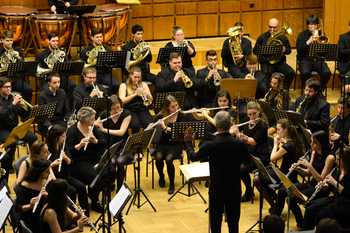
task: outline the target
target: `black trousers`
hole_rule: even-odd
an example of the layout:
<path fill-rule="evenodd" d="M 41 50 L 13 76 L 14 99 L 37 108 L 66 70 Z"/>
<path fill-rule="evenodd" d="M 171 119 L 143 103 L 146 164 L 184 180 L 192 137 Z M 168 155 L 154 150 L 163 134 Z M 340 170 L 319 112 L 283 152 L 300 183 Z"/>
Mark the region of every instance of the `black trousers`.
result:
<path fill-rule="evenodd" d="M 25 100 L 29 103 L 31 103 L 32 97 L 32 93 L 33 89 L 32 88 L 27 82 L 23 81 L 23 90 L 22 87 L 22 79 L 18 78 L 14 78 L 16 79 L 12 79 L 12 90 L 14 91 L 21 92 L 21 94 L 24 100 Z"/>
<path fill-rule="evenodd" d="M 248 70 L 246 66 L 244 64 L 242 67 L 238 67 L 232 64 L 228 66 L 228 71 L 230 75 L 234 78 L 240 78 L 241 73 L 248 72 Z"/>
<path fill-rule="evenodd" d="M 284 80 L 286 90 L 289 90 L 289 88 L 295 76 L 295 71 L 287 64 L 282 61 L 279 62 L 275 64 L 269 64 L 265 63 L 261 64 L 261 69 L 262 71 L 266 76 L 269 81 L 272 74 L 272 73 L 276 72 L 283 73 L 285 77 Z M 269 72 L 267 72 L 267 69 L 269 69 Z M 269 73 L 269 76 L 267 76 L 267 73 Z"/>
<path fill-rule="evenodd" d="M 143 111 L 137 112 L 131 112 L 131 120 L 129 126 L 132 130 L 132 134 L 139 132 L 140 132 L 140 125 L 142 125 L 144 129 L 151 123 L 153 123 L 153 118 L 147 109 Z"/>
<path fill-rule="evenodd" d="M 111 78 L 109 74 L 105 73 L 98 73 L 97 75 L 96 84 L 103 84 L 109 86 L 109 88 L 107 92 L 107 95 L 110 96 L 113 94 L 117 94 L 119 89 L 120 84 L 119 83 L 113 76 L 111 80 Z"/>
<path fill-rule="evenodd" d="M 340 73 L 339 78 L 341 78 L 342 87 L 344 87 L 344 85 L 350 85 L 350 65 L 346 65 L 348 64 L 344 62 L 339 62 L 337 67 Z M 343 83 L 343 79 L 342 81 L 343 76 L 346 76 L 349 77 L 345 79 L 345 83 Z"/>
<path fill-rule="evenodd" d="M 305 86 L 305 81 L 310 78 L 311 74 L 312 71 L 316 71 L 320 76 L 320 92 L 324 91 L 330 78 L 331 72 L 328 66 L 324 61 L 318 60 L 314 61 L 312 60 L 308 60 L 304 59 L 306 60 L 301 60 L 299 61 L 299 65 L 301 76 L 303 86 Z"/>

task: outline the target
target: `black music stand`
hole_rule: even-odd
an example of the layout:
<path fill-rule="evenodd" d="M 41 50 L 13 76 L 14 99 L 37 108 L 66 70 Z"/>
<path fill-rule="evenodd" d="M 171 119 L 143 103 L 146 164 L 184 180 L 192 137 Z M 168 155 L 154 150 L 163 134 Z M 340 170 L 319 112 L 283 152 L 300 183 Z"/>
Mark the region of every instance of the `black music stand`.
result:
<path fill-rule="evenodd" d="M 83 99 L 82 103 L 82 107 L 89 107 L 93 108 L 96 112 L 96 116 L 99 116 L 101 112 L 107 109 L 107 104 L 105 98 L 101 97 L 102 98 L 89 98 Z"/>
<path fill-rule="evenodd" d="M 300 128 L 301 128 L 302 132 L 306 139 L 309 145 L 311 142 L 311 137 L 312 135 L 306 128 L 299 124 Z"/>
<path fill-rule="evenodd" d="M 255 49 L 255 54 L 258 58 L 258 61 L 261 62 L 266 62 L 267 64 L 267 73 L 266 75 L 268 79 L 270 78 L 269 63 L 272 60 L 277 60 L 281 59 L 282 49 L 283 49 L 283 45 L 263 45 L 259 46 L 256 46 Z"/>
<path fill-rule="evenodd" d="M 40 124 L 42 125 L 47 121 L 51 121 L 53 118 L 57 108 L 58 102 L 53 102 L 55 103 L 51 103 L 35 107 L 31 108 L 29 111 L 29 119 L 34 117 L 35 118 L 34 123 Z M 44 141 L 44 127 L 41 127 L 41 131 L 42 141 Z"/>
<path fill-rule="evenodd" d="M 299 113 L 297 113 L 292 111 L 286 110 L 272 109 L 274 115 L 277 122 L 280 119 L 284 118 L 288 119 L 292 122 L 294 126 L 299 126 L 299 124 L 304 127 L 306 128 L 306 127 L 303 116 Z"/>
<path fill-rule="evenodd" d="M 290 209 L 290 195 L 293 194 L 300 198 L 301 199 L 305 202 L 307 199 L 307 197 L 298 190 L 296 186 L 292 183 L 286 175 L 282 173 L 279 169 L 272 165 L 271 165 L 273 169 L 283 184 L 285 186 L 288 197 L 288 207 L 287 228 L 287 232 L 289 231 L 289 227 Z"/>
<path fill-rule="evenodd" d="M 22 81 L 22 88 L 21 93 L 23 93 L 24 85 L 25 78 L 30 76 L 35 77 L 36 77 L 38 62 L 39 61 L 30 61 L 26 62 L 23 62 L 9 63 L 8 68 L 8 74 L 7 76 L 12 79 L 15 78 L 20 78 Z"/>
<path fill-rule="evenodd" d="M 170 55 L 172 52 L 176 52 L 180 54 L 183 61 L 186 51 L 187 51 L 187 47 L 164 47 L 159 49 L 158 55 L 156 63 L 163 64 L 167 64 L 169 63 L 169 59 Z M 164 69 L 166 67 L 165 65 Z"/>
<path fill-rule="evenodd" d="M 155 212 L 156 212 L 156 210 L 141 188 L 140 187 L 140 163 L 141 159 L 140 154 L 143 154 L 143 149 L 149 148 L 151 142 L 153 138 L 155 131 L 155 129 L 149 129 L 151 130 L 146 130 L 138 133 L 132 134 L 132 135 L 128 137 L 126 144 L 121 153 L 122 156 L 132 153 L 137 153 L 137 168 L 135 168 L 138 172 L 137 179 L 138 179 L 137 183 L 137 187 L 134 189 L 135 193 L 126 213 L 126 215 L 127 215 L 129 211 L 132 204 L 136 205 L 138 209 L 146 203 L 149 202 L 149 203 Z M 141 193 L 142 193 L 146 200 L 144 203 L 140 204 L 140 197 Z M 136 200 L 137 197 L 137 204 L 135 204 Z"/>
<path fill-rule="evenodd" d="M 57 73 L 61 76 L 65 76 L 66 78 L 66 84 L 64 88 L 67 94 L 68 92 L 68 81 L 70 76 L 75 75 L 81 75 L 84 67 L 84 62 L 80 61 L 74 61 L 70 62 L 57 62 L 55 63 L 53 68 L 53 72 Z"/>
<path fill-rule="evenodd" d="M 275 120 L 275 116 L 274 115 L 271 107 L 271 103 L 269 102 L 260 100 L 247 97 L 244 97 L 245 102 L 247 103 L 251 101 L 255 101 L 255 102 L 259 103 L 259 104 L 263 110 L 265 114 L 268 119 Z"/>
<path fill-rule="evenodd" d="M 115 221 L 111 226 L 118 222 L 121 224 L 119 225 L 123 224 L 123 221 L 119 221 L 121 220 L 121 213 L 132 196 L 132 192 L 125 182 L 116 194 L 116 195 L 110 203 L 109 206 L 109 211 L 111 215 L 112 215 L 114 219 L 118 219 L 118 221 Z M 121 232 L 121 226 L 119 229 L 119 232 Z M 124 232 L 126 232 L 123 226 Z"/>
<path fill-rule="evenodd" d="M 164 99 L 167 97 L 165 96 L 171 95 L 175 97 L 177 99 L 178 103 L 180 109 L 184 109 L 184 107 L 186 96 L 186 92 L 166 92 L 162 93 L 157 93 L 155 97 L 154 106 L 154 111 L 157 113 L 163 109 L 164 101 Z"/>
<path fill-rule="evenodd" d="M 207 134 L 207 123 L 205 122 L 176 122 L 170 124 L 171 129 L 170 136 L 170 141 L 183 141 L 184 139 L 184 134 L 186 130 L 190 127 L 192 128 L 194 133 L 195 133 L 195 140 L 200 140 L 205 139 L 205 138 Z M 193 183 L 190 183 L 186 180 L 183 184 L 168 200 L 169 201 L 178 193 L 179 193 L 188 197 L 190 197 L 198 193 L 206 205 L 206 201 L 198 190 Z M 187 194 L 182 192 L 180 192 L 183 187 L 184 189 L 185 185 L 188 185 L 188 192 Z M 189 165 L 190 161 L 188 158 L 188 163 Z M 192 188 L 192 192 L 194 193 L 191 193 L 191 187 Z M 196 190 L 196 192 L 193 191 Z"/>

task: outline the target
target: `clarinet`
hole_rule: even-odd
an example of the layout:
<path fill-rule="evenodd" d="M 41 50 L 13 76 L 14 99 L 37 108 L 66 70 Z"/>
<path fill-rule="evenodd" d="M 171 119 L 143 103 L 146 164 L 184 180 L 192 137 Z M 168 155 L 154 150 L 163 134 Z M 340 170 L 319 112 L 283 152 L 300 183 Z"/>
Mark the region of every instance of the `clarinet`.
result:
<path fill-rule="evenodd" d="M 32 213 L 34 213 L 39 203 L 42 196 L 41 190 L 38 196 L 38 199 L 33 208 Z M 47 188 L 46 187 L 50 179 L 51 175 L 50 173 L 43 187 L 43 188 Z"/>
<path fill-rule="evenodd" d="M 289 177 L 292 172 L 301 164 L 297 163 L 295 167 L 290 169 L 288 173 L 287 172 L 286 177 Z M 301 158 L 305 158 L 307 154 L 308 155 L 310 152 L 310 150 L 306 152 Z"/>
<path fill-rule="evenodd" d="M 68 201 L 70 202 L 75 209 L 81 216 L 85 216 L 84 212 L 82 212 L 74 202 L 67 196 Z M 98 231 L 95 226 L 91 221 L 89 218 L 88 224 L 92 227 L 90 228 L 93 228 L 97 233 Z"/>

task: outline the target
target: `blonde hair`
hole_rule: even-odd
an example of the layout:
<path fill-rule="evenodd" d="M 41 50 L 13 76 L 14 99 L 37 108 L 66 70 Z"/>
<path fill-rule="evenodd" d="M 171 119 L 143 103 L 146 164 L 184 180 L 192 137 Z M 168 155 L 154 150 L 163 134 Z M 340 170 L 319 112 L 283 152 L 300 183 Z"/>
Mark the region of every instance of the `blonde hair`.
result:
<path fill-rule="evenodd" d="M 268 125 L 268 121 L 267 118 L 264 113 L 262 108 L 261 107 L 258 102 L 254 101 L 251 101 L 247 103 L 246 108 L 246 112 L 250 109 L 255 109 L 259 111 L 260 112 L 259 115 L 260 120 L 264 122 Z"/>
<path fill-rule="evenodd" d="M 174 41 L 175 39 L 175 37 L 174 37 L 176 33 L 178 30 L 182 30 L 183 32 L 183 29 L 182 28 L 178 26 L 174 26 L 172 29 L 172 39 L 170 40 Z"/>
<path fill-rule="evenodd" d="M 128 94 L 130 95 L 134 94 L 136 90 L 133 86 L 132 82 L 132 78 L 131 75 L 132 75 L 136 72 L 140 72 L 141 74 L 141 78 L 139 82 L 140 82 L 142 86 L 142 72 L 140 67 L 136 66 L 134 67 L 133 67 L 129 75 L 129 77 L 126 82 L 126 86 Z"/>

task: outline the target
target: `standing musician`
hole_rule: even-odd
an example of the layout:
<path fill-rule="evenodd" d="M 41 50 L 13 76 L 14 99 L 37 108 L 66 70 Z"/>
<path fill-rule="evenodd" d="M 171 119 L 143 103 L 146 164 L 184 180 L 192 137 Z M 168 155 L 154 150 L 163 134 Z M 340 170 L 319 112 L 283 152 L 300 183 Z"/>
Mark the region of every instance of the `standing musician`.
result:
<path fill-rule="evenodd" d="M 2 33 L 1 42 L 3 46 L 0 50 L 0 76 L 7 76 L 8 71 L 7 73 L 8 66 L 10 62 L 24 62 L 24 56 L 22 50 L 18 48 L 14 48 L 13 45 L 13 39 L 14 35 L 13 34 L 10 30 L 7 30 Z M 22 88 L 22 79 L 18 78 L 13 78 L 12 81 L 13 90 L 16 91 L 21 92 L 23 99 L 30 103 L 31 103 L 32 97 L 32 88 L 28 83 L 23 80 L 23 91 Z M 15 59 L 15 61 L 11 61 L 8 59 Z M 7 68 L 2 67 L 6 64 Z M 3 63 L 6 62 L 5 64 Z"/>
<path fill-rule="evenodd" d="M 209 156 L 210 181 L 209 196 L 210 220 L 210 224 L 212 232 L 221 232 L 222 216 L 223 216 L 224 208 L 227 215 L 227 223 L 229 228 L 229 232 L 239 233 L 240 206 L 241 184 L 239 177 L 239 168 L 241 163 L 249 164 L 251 160 L 245 143 L 231 136 L 229 132 L 231 125 L 231 117 L 229 113 L 225 111 L 220 111 L 215 116 L 214 120 L 219 133 L 218 138 L 202 147 L 195 154 L 192 144 L 195 135 L 192 135 L 192 130 L 190 127 L 187 131 L 184 138 L 185 142 L 186 152 L 191 161 L 198 161 Z"/>
<path fill-rule="evenodd" d="M 350 108 L 350 103 L 348 98 L 345 98 L 345 105 L 344 102 L 344 97 L 341 97 L 338 101 L 338 115 L 335 116 L 333 122 L 331 119 L 331 125 L 332 129 L 330 129 L 330 138 L 334 146 L 332 149 L 333 151 L 337 151 L 338 148 L 340 148 L 340 142 L 341 142 L 346 145 L 349 146 L 349 142 L 350 122 L 350 118 L 349 114 Z"/>
<path fill-rule="evenodd" d="M 274 64 L 267 64 L 267 62 L 261 62 L 261 68 L 262 72 L 266 75 L 272 75 L 273 72 L 279 72 L 285 74 L 285 80 L 286 90 L 289 90 L 289 87 L 293 80 L 295 75 L 294 69 L 289 66 L 286 62 L 286 55 L 291 54 L 291 47 L 288 38 L 283 34 L 287 33 L 288 28 L 283 27 L 287 32 L 280 31 L 279 22 L 276 18 L 270 19 L 268 24 L 269 30 L 258 37 L 258 38 L 253 51 L 256 53 L 257 46 L 268 45 L 276 43 L 276 41 L 281 42 L 283 46 L 282 52 L 280 60 L 276 60 Z M 269 72 L 267 69 L 269 66 Z M 268 79 L 271 77 L 267 77 Z"/>
<path fill-rule="evenodd" d="M 237 67 L 234 63 L 231 51 L 235 46 L 237 42 L 236 41 L 233 36 L 231 38 L 227 38 L 224 42 L 221 53 L 221 56 L 223 60 L 225 67 L 229 68 L 228 69 L 228 71 L 232 76 L 234 78 L 239 78 L 242 72 L 246 72 L 246 66 Z M 247 56 L 251 54 L 252 54 L 252 48 L 251 41 L 248 39 L 243 37 L 244 31 L 244 25 L 240 22 L 236 22 L 234 26 L 234 28 L 240 29 L 241 27 L 241 32 L 236 36 L 240 37 L 240 46 L 242 50 L 243 53 L 241 53 L 237 55 L 235 55 L 235 59 L 238 61 L 242 61 L 244 62 Z M 229 43 L 230 39 L 231 39 L 231 43 Z"/>
<path fill-rule="evenodd" d="M 182 28 L 178 26 L 174 26 L 172 29 L 172 41 L 166 44 L 165 47 L 187 47 L 186 53 L 185 53 L 183 61 L 183 67 L 186 68 L 191 69 L 194 73 L 195 71 L 195 70 L 192 63 L 192 57 L 195 57 L 196 53 L 194 46 L 190 41 L 186 40 L 185 41 L 185 36 L 184 32 Z"/>
<path fill-rule="evenodd" d="M 119 92 L 119 98 L 121 99 L 125 109 L 129 110 L 131 113 L 131 121 L 129 126 L 132 130 L 132 134 L 136 133 L 140 131 L 140 124 L 145 128 L 152 122 L 153 122 L 153 118 L 150 113 L 146 105 L 147 105 L 145 98 L 151 102 L 154 100 L 150 92 L 148 85 L 142 81 L 142 77 L 141 76 L 142 72 L 139 66 L 134 66 L 131 70 L 129 78 L 127 79 L 125 83 L 121 84 Z"/>
<path fill-rule="evenodd" d="M 0 77 L 0 136 L 0 140 L 3 144 L 7 140 L 12 130 L 19 125 L 18 114 L 22 119 L 28 117 L 28 112 L 16 105 L 22 105 L 24 104 L 21 96 L 19 95 L 14 96 L 10 94 L 12 87 L 12 80 L 6 77 Z M 1 162 L 1 167 L 5 169 L 6 173 L 3 179 L 9 180 L 8 179 L 9 170 L 12 168 L 12 161 L 16 148 L 16 141 L 4 149 L 10 148 L 10 149 Z M 28 130 L 25 136 L 22 140 L 29 143 L 30 148 L 34 142 L 38 139 L 36 135 L 32 132 Z"/>
<path fill-rule="evenodd" d="M 80 0 L 72 0 L 68 1 L 58 0 L 48 0 L 48 3 L 50 7 L 51 12 L 57 14 L 55 13 L 62 14 L 67 13 L 67 8 L 69 8 L 71 6 L 77 5 L 79 1 Z"/>
<path fill-rule="evenodd" d="M 46 64 L 45 59 L 52 56 L 57 53 L 58 53 L 61 58 L 64 58 L 64 62 L 68 62 L 69 60 L 65 52 L 60 50 L 56 50 L 59 43 L 59 38 L 56 32 L 50 32 L 48 35 L 49 45 L 47 48 L 40 53 L 36 55 L 35 59 L 39 62 L 39 66 L 45 69 L 49 69 L 48 63 L 55 62 L 59 62 L 50 59 Z M 73 96 L 73 92 L 75 87 L 77 86 L 75 82 L 69 79 L 67 84 L 66 77 L 62 77 L 61 79 L 61 83 L 60 88 L 65 90 L 66 87 L 67 91 L 67 95 L 70 107 L 71 108 L 73 108 L 73 102 L 74 104 Z M 42 85 L 42 86 L 44 90 L 48 89 L 49 84 L 45 81 Z M 51 63 L 52 67 L 55 65 Z"/>
<path fill-rule="evenodd" d="M 96 122 L 96 126 L 100 129 L 106 141 L 109 139 L 109 147 L 118 142 L 123 141 L 113 156 L 111 162 L 113 166 L 117 167 L 117 193 L 122 185 L 124 180 L 125 172 L 124 166 L 133 160 L 134 157 L 133 154 L 129 154 L 122 156 L 121 153 L 127 141 L 129 135 L 128 130 L 129 125 L 132 118 L 132 114 L 129 110 L 123 109 L 122 101 L 117 95 L 112 95 L 110 98 L 111 102 L 109 115 L 111 118 L 103 122 L 101 121 L 107 119 L 107 110 L 103 111 Z M 118 113 L 120 115 L 112 116 Z M 109 138 L 108 136 L 109 132 Z"/>
<path fill-rule="evenodd" d="M 141 59 L 138 63 L 134 64 L 138 66 L 141 67 L 143 80 L 151 82 L 155 85 L 156 75 L 152 73 L 150 73 L 150 68 L 149 64 L 152 60 L 152 56 L 151 49 L 152 49 L 151 45 L 147 44 L 145 44 L 145 48 L 149 51 L 147 56 L 145 56 L 142 61 Z M 140 43 L 146 43 L 142 40 L 143 32 L 143 27 L 140 25 L 135 24 L 132 28 L 132 32 L 133 40 L 126 44 L 123 48 L 124 51 L 130 51 L 140 45 Z M 124 69 L 124 74 L 129 75 L 129 74 L 126 69 L 125 71 Z M 132 55 L 130 58 L 131 61 L 135 61 Z"/>
<path fill-rule="evenodd" d="M 209 50 L 206 54 L 206 59 L 207 67 L 204 68 L 197 71 L 197 77 L 200 81 L 202 87 L 196 96 L 197 101 L 200 107 L 210 107 L 214 104 L 214 100 L 217 93 L 220 90 L 221 80 L 227 77 L 225 70 L 217 70 L 217 53 L 213 50 Z"/>
<path fill-rule="evenodd" d="M 83 70 L 82 76 L 83 75 L 84 82 L 83 82 L 77 86 L 74 90 L 73 96 L 74 96 L 75 107 L 77 111 L 82 107 L 82 103 L 84 99 L 97 98 L 102 97 L 104 93 L 100 90 L 104 90 L 103 86 L 99 85 L 101 84 L 96 84 L 96 78 L 97 72 L 95 68 L 93 67 L 88 67 Z M 94 88 L 94 84 L 97 87 L 97 88 Z M 97 90 L 98 87 L 99 90 Z"/>
<path fill-rule="evenodd" d="M 319 20 L 316 15 L 311 15 L 307 17 L 306 21 L 308 29 L 300 33 L 298 37 L 296 42 L 297 46 L 297 53 L 298 51 L 297 59 L 299 60 L 299 64 L 302 82 L 304 84 L 307 79 L 309 79 L 312 71 L 316 71 L 320 76 L 320 83 L 321 81 L 320 89 L 320 93 L 324 91 L 330 78 L 331 73 L 329 68 L 326 62 L 321 60 L 317 60 L 315 61 L 311 60 L 307 60 L 308 50 L 311 43 L 316 43 L 318 36 L 319 38 L 320 32 L 318 29 Z M 322 71 L 321 68 L 321 61 L 322 63 Z"/>
<path fill-rule="evenodd" d="M 97 60 L 98 52 L 108 51 L 108 52 L 112 50 L 104 46 L 103 43 L 103 37 L 101 29 L 97 28 L 93 28 L 91 31 L 91 35 L 92 35 L 91 39 L 93 43 L 89 46 L 80 52 L 80 59 L 86 63 L 88 63 L 88 61 L 89 57 L 92 61 L 90 65 L 96 68 L 96 64 Z M 107 93 L 109 96 L 118 92 L 119 87 L 119 83 L 113 76 L 111 80 L 111 78 L 107 68 L 102 68 L 104 69 L 97 69 L 97 81 L 96 79 L 97 84 L 103 84 L 109 86 L 109 89 Z M 90 56 L 86 54 L 90 51 Z M 112 84 L 111 82 L 112 79 Z"/>
<path fill-rule="evenodd" d="M 339 47 L 338 45 L 337 70 L 338 68 L 340 75 L 338 76 L 342 79 L 346 76 L 349 78 L 345 78 L 345 89 L 343 90 L 346 94 L 350 93 L 350 67 L 349 63 L 350 59 L 350 31 L 348 32 L 340 35 L 338 42 Z M 343 79 L 342 82 L 342 86 L 344 89 L 343 83 Z M 349 29 L 350 30 L 350 20 L 349 23 Z"/>

